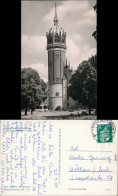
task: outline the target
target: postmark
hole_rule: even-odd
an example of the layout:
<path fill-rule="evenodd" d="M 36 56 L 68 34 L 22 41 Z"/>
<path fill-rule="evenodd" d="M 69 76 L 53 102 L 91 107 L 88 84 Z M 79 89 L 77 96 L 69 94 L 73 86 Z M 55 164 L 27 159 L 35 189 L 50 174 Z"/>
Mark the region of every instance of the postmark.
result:
<path fill-rule="evenodd" d="M 113 138 L 115 134 L 116 128 L 114 122 L 111 120 L 96 120 L 92 122 L 91 129 L 92 135 L 95 140 L 99 143 L 108 143 L 113 142 Z"/>

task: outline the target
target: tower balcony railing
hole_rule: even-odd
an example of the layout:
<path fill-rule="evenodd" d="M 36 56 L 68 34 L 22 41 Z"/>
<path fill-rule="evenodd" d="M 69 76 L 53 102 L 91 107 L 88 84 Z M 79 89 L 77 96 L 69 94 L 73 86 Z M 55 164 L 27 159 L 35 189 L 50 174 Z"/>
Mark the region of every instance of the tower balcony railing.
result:
<path fill-rule="evenodd" d="M 66 49 L 66 43 L 58 42 L 52 42 L 54 43 L 47 44 L 47 49 L 54 48 L 62 48 Z"/>

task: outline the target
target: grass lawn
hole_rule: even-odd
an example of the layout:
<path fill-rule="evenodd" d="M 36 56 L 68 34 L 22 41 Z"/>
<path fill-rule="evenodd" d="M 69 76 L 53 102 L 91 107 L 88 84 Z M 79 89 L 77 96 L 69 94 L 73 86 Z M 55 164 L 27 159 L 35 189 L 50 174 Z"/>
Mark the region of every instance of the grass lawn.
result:
<path fill-rule="evenodd" d="M 34 111 L 32 116 L 30 111 L 29 113 L 28 111 L 27 116 L 25 116 L 23 111 L 21 114 L 21 119 L 26 120 L 93 120 L 97 119 L 97 116 L 93 114 L 91 115 L 87 115 L 85 116 L 81 114 L 83 111 L 87 112 L 87 110 L 81 110 L 77 111 L 77 110 L 72 112 L 66 111 L 50 111 L 44 112 Z M 80 114 L 78 117 L 78 113 Z"/>

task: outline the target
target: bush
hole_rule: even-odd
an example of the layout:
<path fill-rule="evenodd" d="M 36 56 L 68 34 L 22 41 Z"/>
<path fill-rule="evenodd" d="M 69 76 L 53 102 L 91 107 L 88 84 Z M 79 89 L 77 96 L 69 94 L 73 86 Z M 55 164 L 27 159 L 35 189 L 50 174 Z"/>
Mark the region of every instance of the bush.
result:
<path fill-rule="evenodd" d="M 39 109 L 42 109 L 42 106 L 39 106 Z"/>
<path fill-rule="evenodd" d="M 73 112 L 73 109 L 71 108 L 67 111 L 72 112 Z"/>
<path fill-rule="evenodd" d="M 61 106 L 57 106 L 55 109 L 55 111 L 57 111 L 61 110 Z"/>
<path fill-rule="evenodd" d="M 84 111 L 80 114 L 83 116 L 88 116 L 89 115 L 87 111 Z"/>
<path fill-rule="evenodd" d="M 63 111 L 67 111 L 67 109 L 63 108 L 62 109 Z"/>
<path fill-rule="evenodd" d="M 47 106 L 45 104 L 43 108 L 46 109 L 47 109 Z"/>
<path fill-rule="evenodd" d="M 79 114 L 81 113 L 76 114 L 78 115 L 78 117 L 82 116 Z"/>
<path fill-rule="evenodd" d="M 73 117 L 74 117 L 74 114 L 71 113 L 70 116 Z"/>

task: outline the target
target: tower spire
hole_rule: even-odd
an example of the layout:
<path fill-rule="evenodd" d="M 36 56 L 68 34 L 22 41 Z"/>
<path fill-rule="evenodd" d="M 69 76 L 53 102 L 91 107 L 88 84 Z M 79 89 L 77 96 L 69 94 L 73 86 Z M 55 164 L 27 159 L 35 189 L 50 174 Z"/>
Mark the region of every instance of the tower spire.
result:
<path fill-rule="evenodd" d="M 55 18 L 57 18 L 57 14 L 56 5 L 56 1 L 55 3 Z"/>
<path fill-rule="evenodd" d="M 54 22 L 54 26 L 58 26 L 58 21 L 57 12 L 56 5 L 56 1 L 55 4 L 55 11 Z"/>

